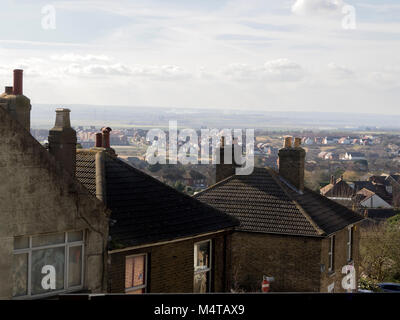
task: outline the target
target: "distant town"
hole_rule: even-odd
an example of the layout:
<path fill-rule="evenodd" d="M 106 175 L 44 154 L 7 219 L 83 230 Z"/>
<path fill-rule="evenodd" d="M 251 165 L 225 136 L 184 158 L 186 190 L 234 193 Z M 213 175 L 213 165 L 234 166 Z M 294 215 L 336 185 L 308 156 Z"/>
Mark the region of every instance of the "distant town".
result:
<path fill-rule="evenodd" d="M 322 187 L 328 184 L 332 175 L 338 178 L 343 176 L 345 180 L 352 181 L 368 180 L 371 175 L 392 174 L 400 171 L 400 135 L 389 132 L 382 133 L 360 132 L 342 132 L 338 131 L 326 132 L 273 131 L 255 130 L 255 148 L 254 152 L 256 167 L 268 167 L 277 168 L 278 151 L 282 146 L 282 137 L 297 135 L 301 137 L 303 146 L 307 152 L 305 167 L 305 182 L 308 187 L 317 191 Z M 162 181 L 178 188 L 191 194 L 203 190 L 214 183 L 214 166 L 210 165 L 149 165 L 145 160 L 145 154 L 150 142 L 145 139 L 148 129 L 134 128 L 114 128 L 110 133 L 110 142 L 120 158 L 135 166 Z M 94 126 L 77 126 L 76 130 L 79 147 L 86 149 L 94 147 L 96 134 L 101 128 Z M 47 144 L 48 129 L 31 129 L 32 134 L 41 144 Z"/>

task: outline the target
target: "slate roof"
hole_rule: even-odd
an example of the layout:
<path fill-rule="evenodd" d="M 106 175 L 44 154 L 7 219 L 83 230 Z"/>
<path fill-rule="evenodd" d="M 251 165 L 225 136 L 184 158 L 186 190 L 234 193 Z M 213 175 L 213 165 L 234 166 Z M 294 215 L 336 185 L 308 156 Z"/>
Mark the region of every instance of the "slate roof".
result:
<path fill-rule="evenodd" d="M 302 194 L 288 185 L 273 169 L 255 168 L 251 175 L 234 175 L 195 195 L 197 199 L 233 216 L 239 219 L 240 224 L 236 229 L 241 231 L 267 233 L 321 237 L 329 235 L 359 221 L 363 220 L 363 217 L 343 206 L 306 188 Z"/>
<path fill-rule="evenodd" d="M 106 205 L 112 212 L 109 232 L 111 237 L 110 245 L 112 249 L 177 239 L 185 237 L 190 237 L 206 233 L 218 231 L 238 225 L 238 221 L 226 214 L 174 189 L 119 159 L 106 153 L 105 160 L 106 182 Z M 91 151 L 85 152 L 81 150 L 77 154 L 77 177 L 92 193 L 96 192 L 93 186 L 95 182 L 95 152 Z"/>

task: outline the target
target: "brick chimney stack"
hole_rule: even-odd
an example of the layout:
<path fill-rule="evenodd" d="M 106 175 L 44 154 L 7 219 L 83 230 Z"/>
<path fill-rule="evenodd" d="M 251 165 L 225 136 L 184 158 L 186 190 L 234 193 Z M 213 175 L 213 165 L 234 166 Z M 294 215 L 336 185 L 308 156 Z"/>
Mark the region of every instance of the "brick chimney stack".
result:
<path fill-rule="evenodd" d="M 49 143 L 49 152 L 54 155 L 57 160 L 63 164 L 64 168 L 68 171 L 73 175 L 75 175 L 76 167 L 76 146 L 77 142 L 76 131 L 71 127 L 70 120 L 70 109 L 58 108 L 56 110 L 56 117 L 55 126 L 50 130 L 48 139 Z"/>
<path fill-rule="evenodd" d="M 278 157 L 279 155 L 279 175 L 291 184 L 300 191 L 304 191 L 304 179 L 305 157 L 305 150 L 301 146 L 301 138 L 295 138 L 294 144 L 292 147 L 292 137 L 286 137 L 285 139 L 283 148 L 279 150 Z"/>
<path fill-rule="evenodd" d="M 97 148 L 101 148 L 102 146 L 102 133 L 98 132 L 97 134 L 96 132 L 95 139 L 96 139 L 95 142 L 95 147 Z"/>
<path fill-rule="evenodd" d="M 14 72 L 14 76 L 13 81 L 14 82 L 13 91 L 14 95 L 23 95 L 23 70 L 19 69 L 16 69 L 12 72 Z"/>
<path fill-rule="evenodd" d="M 101 129 L 102 133 L 102 147 L 108 149 L 110 149 L 110 132 L 113 130 L 109 127 L 105 127 Z"/>
<path fill-rule="evenodd" d="M 234 140 L 232 145 L 227 145 L 225 141 L 224 137 L 221 137 L 220 146 L 217 150 L 217 154 L 216 177 L 216 183 L 225 179 L 235 174 L 235 170 L 239 165 L 235 161 L 235 152 L 242 152 L 238 147 L 235 151 L 234 145 L 238 143 Z M 225 154 L 231 153 L 231 161 L 227 161 L 226 163 Z"/>
<path fill-rule="evenodd" d="M 5 87 L 5 92 L 0 95 L 0 103 L 10 114 L 14 118 L 27 130 L 30 131 L 30 114 L 31 108 L 30 99 L 23 95 L 23 70 L 19 69 L 14 69 L 14 87 L 8 86 Z"/>

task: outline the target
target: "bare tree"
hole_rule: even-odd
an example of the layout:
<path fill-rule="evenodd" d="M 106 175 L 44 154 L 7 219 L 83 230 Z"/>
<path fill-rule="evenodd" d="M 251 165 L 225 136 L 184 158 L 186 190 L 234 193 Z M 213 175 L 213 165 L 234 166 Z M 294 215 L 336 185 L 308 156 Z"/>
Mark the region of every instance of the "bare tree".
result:
<path fill-rule="evenodd" d="M 372 285 L 385 281 L 400 281 L 400 219 L 396 216 L 383 223 L 370 225 L 361 229 L 360 242 L 360 246 L 361 264 L 360 268 L 361 274 L 361 283 Z"/>

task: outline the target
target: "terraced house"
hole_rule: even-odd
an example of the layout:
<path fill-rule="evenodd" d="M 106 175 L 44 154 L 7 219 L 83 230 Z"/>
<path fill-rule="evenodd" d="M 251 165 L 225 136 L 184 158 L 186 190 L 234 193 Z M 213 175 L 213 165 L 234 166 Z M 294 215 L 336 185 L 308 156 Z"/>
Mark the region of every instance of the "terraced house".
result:
<path fill-rule="evenodd" d="M 30 100 L 22 93 L 22 70 L 14 70 L 14 87 L 8 87 L 0 97 L 0 195 L 0 274 L 0 299 L 22 299 L 47 298 L 66 292 L 88 292 L 97 293 L 106 291 L 107 266 L 108 212 L 104 204 L 91 194 L 74 178 L 75 170 L 76 137 L 69 121 L 69 109 L 57 109 L 56 124 L 50 132 L 50 147 L 48 151 L 30 135 L 30 115 L 31 107 Z M 66 136 L 72 138 L 67 141 Z"/>
<path fill-rule="evenodd" d="M 346 265 L 352 265 L 358 274 L 359 256 L 359 224 L 363 218 L 347 208 L 304 187 L 304 167 L 305 151 L 300 145 L 300 139 L 296 138 L 293 146 L 290 138 L 286 138 L 284 148 L 279 150 L 279 172 L 266 168 L 255 168 L 253 174 L 247 175 L 234 175 L 234 164 L 217 164 L 217 183 L 205 190 L 195 195 L 195 198 L 238 219 L 241 224 L 235 228 L 227 246 L 229 258 L 232 262 L 231 272 L 228 276 L 229 286 L 237 290 L 260 291 L 263 276 L 273 277 L 274 281 L 271 285 L 271 291 L 302 292 L 344 292 L 341 283 L 343 278 L 342 267 Z M 225 146 L 220 151 L 220 159 L 224 159 Z"/>
<path fill-rule="evenodd" d="M 93 149 L 77 150 L 77 177 L 91 193 L 103 201 L 111 211 L 109 252 L 109 292 L 133 294 L 148 293 L 190 293 L 223 292 L 228 290 L 226 276 L 231 264 L 226 254 L 226 248 L 229 236 L 234 226 L 238 225 L 238 220 L 170 187 L 119 159 L 110 145 L 109 138 L 110 128 L 104 128 L 96 137 L 96 145 Z"/>

